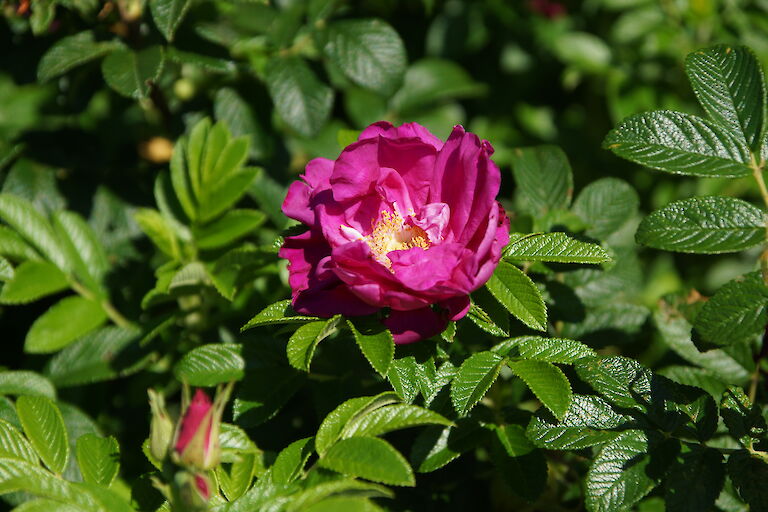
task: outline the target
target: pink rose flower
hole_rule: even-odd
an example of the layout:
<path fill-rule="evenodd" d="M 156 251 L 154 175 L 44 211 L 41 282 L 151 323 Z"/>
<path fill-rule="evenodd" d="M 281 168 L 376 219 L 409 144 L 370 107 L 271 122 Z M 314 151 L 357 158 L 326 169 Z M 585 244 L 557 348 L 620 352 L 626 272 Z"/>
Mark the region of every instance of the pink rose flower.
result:
<path fill-rule="evenodd" d="M 288 259 L 293 308 L 299 313 L 327 317 L 337 314 L 356 316 L 383 312 L 383 323 L 392 331 L 396 343 L 411 343 L 440 333 L 450 320 L 460 320 L 470 308 L 469 293 L 486 283 L 500 260 L 502 248 L 509 242 L 509 222 L 500 204 L 495 200 L 500 184 L 500 172 L 490 158 L 493 152 L 491 145 L 457 125 L 445 143 L 414 122 L 395 127 L 384 121 L 366 127 L 356 142 L 346 147 L 335 161 L 318 157 L 307 164 L 303 180 L 292 183 L 282 207 L 286 215 L 310 227 L 304 234 L 287 237 L 279 255 Z"/>

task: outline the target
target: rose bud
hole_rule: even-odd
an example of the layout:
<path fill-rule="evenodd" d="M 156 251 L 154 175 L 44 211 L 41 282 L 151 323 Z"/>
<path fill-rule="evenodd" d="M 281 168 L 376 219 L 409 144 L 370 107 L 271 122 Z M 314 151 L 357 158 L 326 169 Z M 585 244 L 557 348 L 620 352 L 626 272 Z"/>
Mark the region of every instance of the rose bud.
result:
<path fill-rule="evenodd" d="M 173 505 L 171 510 L 182 512 L 202 512 L 208 509 L 207 504 L 211 496 L 211 485 L 210 480 L 203 474 L 183 471 L 176 474 L 175 483 L 175 494 L 172 500 Z"/>
<path fill-rule="evenodd" d="M 220 414 L 216 406 L 202 389 L 198 389 L 182 415 L 177 431 L 177 435 L 174 450 L 176 462 L 185 465 L 201 470 L 209 470 L 218 464 L 220 456 L 219 434 Z"/>
<path fill-rule="evenodd" d="M 440 333 L 450 321 L 461 319 L 470 308 L 469 293 L 483 285 L 494 271 L 509 240 L 509 221 L 496 198 L 500 184 L 500 171 L 490 158 L 493 152 L 490 144 L 456 125 L 445 143 L 415 122 L 396 127 L 386 122 L 378 122 L 365 129 L 354 144 L 347 146 L 335 161 L 318 157 L 307 164 L 303 180 L 292 183 L 282 207 L 285 214 L 309 227 L 304 233 L 286 238 L 279 255 L 288 259 L 293 308 L 299 313 L 324 317 L 340 314 L 355 316 L 379 313 L 397 343 L 411 343 Z"/>
<path fill-rule="evenodd" d="M 160 461 L 164 460 L 168 453 L 173 435 L 174 427 L 169 415 L 165 408 L 164 398 L 162 394 L 158 393 L 151 389 L 148 389 L 149 400 L 152 416 L 150 426 L 150 452 L 154 458 Z"/>

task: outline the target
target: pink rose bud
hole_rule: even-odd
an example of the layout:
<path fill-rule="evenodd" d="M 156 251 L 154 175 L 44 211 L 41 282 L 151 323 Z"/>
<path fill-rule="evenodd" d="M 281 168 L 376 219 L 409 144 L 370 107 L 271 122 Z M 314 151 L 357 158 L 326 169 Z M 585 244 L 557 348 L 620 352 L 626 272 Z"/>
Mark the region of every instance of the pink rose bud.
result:
<path fill-rule="evenodd" d="M 502 177 L 491 157 L 493 150 L 490 143 L 456 125 L 445 143 L 416 122 L 396 127 L 387 122 L 378 122 L 363 130 L 356 142 L 346 147 L 335 161 L 320 157 L 309 162 L 302 179 L 291 184 L 281 210 L 288 216 L 307 225 L 307 232 L 286 238 L 279 255 L 287 259 L 293 306 L 298 313 L 324 317 L 340 314 L 355 316 L 382 313 L 384 325 L 393 333 L 395 344 L 411 343 L 440 333 L 449 323 L 465 316 L 470 306 L 469 294 L 487 282 L 500 260 L 503 247 L 509 242 L 509 220 L 496 198 Z"/>
<path fill-rule="evenodd" d="M 174 450 L 178 463 L 194 467 L 200 470 L 209 470 L 218 464 L 220 455 L 219 436 L 220 414 L 206 393 L 199 388 L 184 412 L 179 425 Z"/>
<path fill-rule="evenodd" d="M 169 501 L 171 502 L 171 510 L 174 512 L 203 512 L 209 509 L 207 505 L 211 497 L 211 485 L 210 481 L 204 474 L 185 471 L 181 471 L 175 475 L 172 495 Z"/>
<path fill-rule="evenodd" d="M 210 486 L 207 480 L 204 476 L 198 474 L 194 476 L 195 482 L 195 486 L 200 496 L 207 502 L 210 498 Z"/>

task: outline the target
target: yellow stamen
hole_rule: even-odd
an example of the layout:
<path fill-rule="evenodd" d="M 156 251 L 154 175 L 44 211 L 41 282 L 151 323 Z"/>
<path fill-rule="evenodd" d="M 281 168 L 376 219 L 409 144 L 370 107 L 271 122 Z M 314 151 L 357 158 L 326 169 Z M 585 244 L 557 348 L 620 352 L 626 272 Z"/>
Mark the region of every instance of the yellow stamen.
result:
<path fill-rule="evenodd" d="M 410 249 L 416 247 L 427 249 L 430 245 L 428 237 L 424 230 L 416 226 L 405 225 L 404 220 L 398 212 L 391 213 L 387 211 L 381 211 L 379 221 L 372 220 L 372 233 L 364 238 L 369 246 L 376 260 L 391 270 L 391 262 L 387 256 L 390 251 Z"/>

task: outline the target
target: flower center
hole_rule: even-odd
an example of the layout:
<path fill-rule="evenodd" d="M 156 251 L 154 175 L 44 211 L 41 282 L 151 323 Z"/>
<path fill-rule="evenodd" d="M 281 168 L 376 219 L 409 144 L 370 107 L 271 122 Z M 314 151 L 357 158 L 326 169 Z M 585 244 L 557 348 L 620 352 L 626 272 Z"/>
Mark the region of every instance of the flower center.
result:
<path fill-rule="evenodd" d="M 381 211 L 380 218 L 376 221 L 372 220 L 372 232 L 365 239 L 373 254 L 375 259 L 391 270 L 391 262 L 387 256 L 390 251 L 410 249 L 416 247 L 426 249 L 430 247 L 429 237 L 424 230 L 416 226 L 406 225 L 401 215 L 397 212 L 391 213 L 387 211 Z"/>

